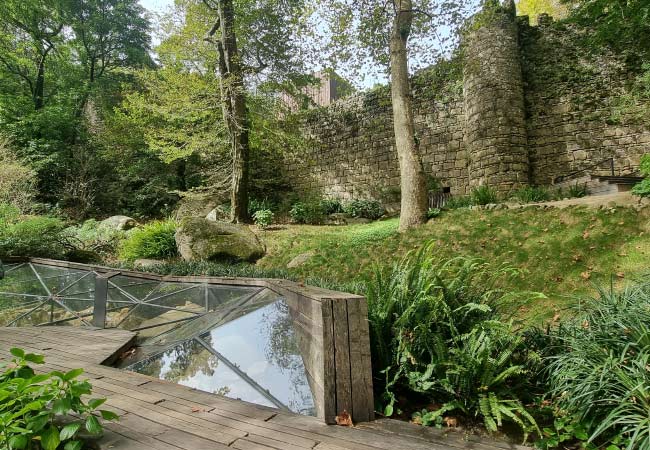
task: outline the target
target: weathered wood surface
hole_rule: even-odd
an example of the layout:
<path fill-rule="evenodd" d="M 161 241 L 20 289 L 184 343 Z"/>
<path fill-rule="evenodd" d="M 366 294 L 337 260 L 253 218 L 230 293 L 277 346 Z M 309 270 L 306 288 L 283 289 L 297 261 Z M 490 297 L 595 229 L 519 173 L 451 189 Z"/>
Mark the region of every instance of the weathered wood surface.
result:
<path fill-rule="evenodd" d="M 46 365 L 39 370 L 68 370 L 81 367 L 94 387 L 94 394 L 108 397 L 107 408 L 113 410 L 121 416 L 120 422 L 106 424 L 106 433 L 99 443 L 102 449 L 125 450 L 211 450 L 230 449 L 253 450 L 419 450 L 467 449 L 486 450 L 523 449 L 523 447 L 474 439 L 466 440 L 460 433 L 450 432 L 448 436 L 439 431 L 416 428 L 394 421 L 380 421 L 353 428 L 326 425 L 316 418 L 296 415 L 199 391 L 139 374 L 100 365 L 132 340 L 134 333 L 118 330 L 100 330 L 66 327 L 40 327 L 36 328 L 0 328 L 0 360 L 9 359 L 9 348 L 16 347 L 46 355 Z"/>

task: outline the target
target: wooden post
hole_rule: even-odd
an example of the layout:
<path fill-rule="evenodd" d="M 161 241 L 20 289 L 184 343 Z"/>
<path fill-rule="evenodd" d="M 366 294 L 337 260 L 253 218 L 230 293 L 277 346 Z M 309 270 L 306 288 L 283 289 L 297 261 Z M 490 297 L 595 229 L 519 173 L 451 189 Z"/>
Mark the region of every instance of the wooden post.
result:
<path fill-rule="evenodd" d="M 108 283 L 109 279 L 119 274 L 121 272 L 110 272 L 106 273 L 97 274 L 95 280 L 94 302 L 93 317 L 93 326 L 104 329 L 106 326 L 106 318 L 108 295 Z"/>

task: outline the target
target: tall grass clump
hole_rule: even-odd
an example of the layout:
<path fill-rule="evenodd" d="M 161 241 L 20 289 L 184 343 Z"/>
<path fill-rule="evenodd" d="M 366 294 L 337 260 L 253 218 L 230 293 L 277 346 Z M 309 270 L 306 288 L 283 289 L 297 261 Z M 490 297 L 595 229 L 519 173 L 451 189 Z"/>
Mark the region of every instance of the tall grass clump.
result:
<path fill-rule="evenodd" d="M 520 304 L 528 294 L 510 295 L 499 288 L 500 279 L 517 274 L 513 269 L 506 267 L 492 267 L 478 260 L 466 258 L 443 260 L 436 259 L 431 243 L 408 255 L 387 272 L 378 270 L 367 280 L 365 290 L 368 301 L 375 386 L 386 415 L 390 416 L 403 406 L 397 399 L 406 398 L 408 402 L 436 406 L 414 414 L 414 419 L 425 425 L 439 425 L 446 415 L 452 414 L 482 421 L 488 430 L 495 431 L 505 420 L 517 424 L 526 433 L 536 428 L 535 419 L 523 408 L 529 389 L 530 368 L 538 361 L 537 355 L 528 349 L 524 338 L 510 319 L 510 305 Z"/>
<path fill-rule="evenodd" d="M 499 199 L 497 191 L 493 188 L 487 185 L 483 185 L 473 189 L 470 193 L 473 205 L 484 205 L 498 203 Z"/>
<path fill-rule="evenodd" d="M 512 196 L 517 200 L 523 203 L 528 203 L 543 202 L 551 200 L 552 196 L 549 190 L 543 187 L 533 186 L 526 186 L 521 188 L 514 192 Z"/>
<path fill-rule="evenodd" d="M 127 238 L 121 242 L 118 253 L 121 260 L 131 261 L 142 258 L 171 258 L 177 255 L 177 249 L 175 240 L 176 222 L 170 218 L 166 220 L 150 222 L 142 227 L 131 230 Z"/>
<path fill-rule="evenodd" d="M 650 282 L 630 286 L 620 292 L 600 290 L 598 298 L 588 300 L 579 306 L 573 315 L 574 319 L 564 324 L 550 335 L 554 343 L 547 367 L 549 390 L 557 409 L 574 418 L 586 428 L 591 443 L 598 445 L 606 443 L 617 445 L 611 448 L 650 449 Z"/>

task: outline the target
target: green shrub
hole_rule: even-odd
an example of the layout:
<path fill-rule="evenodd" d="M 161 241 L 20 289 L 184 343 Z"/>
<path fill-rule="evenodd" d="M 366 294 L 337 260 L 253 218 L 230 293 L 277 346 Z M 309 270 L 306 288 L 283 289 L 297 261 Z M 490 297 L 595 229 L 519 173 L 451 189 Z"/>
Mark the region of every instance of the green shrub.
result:
<path fill-rule="evenodd" d="M 74 248 L 68 236 L 64 231 L 66 226 L 61 220 L 49 217 L 33 216 L 20 216 L 15 214 L 17 210 L 5 205 L 0 208 L 0 258 L 13 257 L 31 257 L 64 258 L 66 253 Z"/>
<path fill-rule="evenodd" d="M 294 223 L 303 224 L 321 224 L 325 217 L 325 215 L 320 201 L 316 200 L 306 200 L 306 201 L 294 203 L 290 211 L 290 217 Z"/>
<path fill-rule="evenodd" d="M 125 231 L 115 229 L 111 227 L 103 225 L 95 219 L 89 219 L 82 224 L 69 227 L 65 231 L 78 251 L 85 252 L 94 253 L 101 256 L 109 256 L 115 253 L 121 241 L 126 238 L 127 234 Z"/>
<path fill-rule="evenodd" d="M 37 174 L 12 154 L 7 143 L 0 138 L 0 204 L 5 203 L 11 204 L 17 207 L 23 212 L 31 211 L 33 207 L 33 199 L 36 193 Z"/>
<path fill-rule="evenodd" d="M 343 207 L 344 212 L 352 217 L 359 218 L 364 218 L 372 220 L 376 220 L 380 218 L 385 214 L 385 210 L 379 202 L 372 200 L 354 200 L 345 204 Z"/>
<path fill-rule="evenodd" d="M 469 196 L 452 196 L 445 204 L 445 209 L 455 209 L 466 208 L 472 206 L 473 204 L 472 198 Z"/>
<path fill-rule="evenodd" d="M 632 190 L 632 194 L 642 197 L 650 197 L 650 154 L 646 154 L 641 157 L 640 171 L 643 176 L 646 177 L 644 180 L 634 186 Z"/>
<path fill-rule="evenodd" d="M 254 199 L 254 198 L 249 200 L 248 208 L 248 212 L 250 217 L 254 217 L 258 211 L 267 210 L 272 211 L 276 209 L 276 205 L 272 202 L 267 199 L 262 200 Z"/>
<path fill-rule="evenodd" d="M 176 223 L 173 219 L 169 219 L 162 221 L 156 221 L 148 223 L 141 228 L 137 228 L 130 231 L 127 238 L 119 245 L 119 257 L 124 260 L 131 261 L 141 258 L 170 258 L 177 255 L 177 249 L 175 239 Z"/>
<path fill-rule="evenodd" d="M 274 214 L 271 210 L 267 209 L 265 210 L 260 210 L 256 211 L 253 217 L 255 224 L 264 229 L 269 227 L 272 223 L 274 218 Z"/>
<path fill-rule="evenodd" d="M 587 196 L 589 192 L 587 188 L 586 183 L 581 185 L 577 183 L 574 185 L 570 186 L 567 192 L 568 199 L 569 198 L 581 198 Z"/>
<path fill-rule="evenodd" d="M 598 298 L 585 300 L 569 315 L 573 318 L 551 332 L 552 345 L 547 358 L 547 372 L 551 398 L 558 409 L 575 418 L 584 426 L 589 434 L 589 440 L 595 443 L 616 443 L 620 448 L 635 449 L 650 449 L 650 316 L 650 282 L 629 286 L 621 292 L 600 290 Z"/>
<path fill-rule="evenodd" d="M 427 218 L 430 219 L 435 218 L 440 216 L 442 211 L 438 208 L 429 208 L 427 212 Z"/>
<path fill-rule="evenodd" d="M 473 189 L 470 193 L 473 205 L 484 205 L 497 203 L 499 199 L 496 190 L 487 185 L 483 185 Z"/>
<path fill-rule="evenodd" d="M 68 450 L 81 450 L 85 445 L 78 437 L 81 430 L 98 436 L 104 428 L 93 413 L 97 412 L 105 420 L 114 420 L 118 418 L 114 412 L 98 409 L 107 399 L 92 398 L 85 401 L 82 397 L 92 395 L 92 386 L 86 381 L 79 381 L 78 377 L 84 372 L 79 368 L 66 373 L 55 371 L 37 376 L 29 364 L 44 364 L 44 356 L 29 353 L 17 348 L 12 348 L 9 353 L 14 356 L 10 364 L 0 364 L 0 448 L 13 450 L 32 449 L 55 450 L 61 448 Z M 63 417 L 75 419 L 64 424 L 55 419 Z"/>
<path fill-rule="evenodd" d="M 549 190 L 543 187 L 531 186 L 526 186 L 519 189 L 512 194 L 512 197 L 518 200 L 523 203 L 528 203 L 543 202 L 551 200 L 551 194 Z"/>
<path fill-rule="evenodd" d="M 411 253 L 386 274 L 379 270 L 366 282 L 365 293 L 368 299 L 373 369 L 377 389 L 381 392 L 385 415 L 391 416 L 395 411 L 398 395 L 416 395 L 419 401 L 441 405 L 439 410 L 416 413 L 415 419 L 425 425 L 438 424 L 449 412 L 482 419 L 488 430 L 494 431 L 505 421 L 514 422 L 526 432 L 536 427 L 535 420 L 525 409 L 521 400 L 528 395 L 529 369 L 538 359 L 535 353 L 528 350 L 525 338 L 514 330 L 511 322 L 500 322 L 506 304 L 513 304 L 512 296 L 498 289 L 497 281 L 516 273 L 510 268 L 493 268 L 479 261 L 461 258 L 441 262 L 432 256 L 432 243 L 415 253 Z"/>
<path fill-rule="evenodd" d="M 322 199 L 321 202 L 321 207 L 323 214 L 328 215 L 339 213 L 343 213 L 343 207 L 341 201 L 338 199 Z"/>

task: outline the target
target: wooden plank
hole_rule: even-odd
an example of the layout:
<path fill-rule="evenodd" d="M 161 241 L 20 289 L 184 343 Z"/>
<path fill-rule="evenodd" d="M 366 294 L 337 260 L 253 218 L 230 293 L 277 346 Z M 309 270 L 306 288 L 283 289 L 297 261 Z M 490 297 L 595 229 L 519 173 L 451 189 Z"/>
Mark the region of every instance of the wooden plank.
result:
<path fill-rule="evenodd" d="M 333 302 L 326 298 L 322 303 L 323 335 L 323 379 L 325 384 L 322 393 L 314 393 L 314 397 L 318 396 L 319 406 L 319 417 L 323 418 L 326 423 L 335 425 L 337 412 L 336 395 L 336 381 L 335 342 L 334 336 L 333 313 Z"/>
<path fill-rule="evenodd" d="M 349 344 L 351 372 L 351 390 L 353 409 L 353 414 L 352 418 L 355 423 L 369 421 L 373 408 L 371 398 L 368 398 L 368 391 L 367 382 L 372 383 L 364 366 L 365 362 L 363 355 L 362 342 L 364 342 L 362 335 L 361 322 L 360 300 L 353 300 L 348 300 L 347 304 L 349 331 Z"/>
<path fill-rule="evenodd" d="M 351 371 L 348 314 L 346 300 L 333 300 L 333 315 L 335 366 L 336 404 L 336 411 L 337 415 L 346 412 L 354 417 L 352 398 Z"/>

